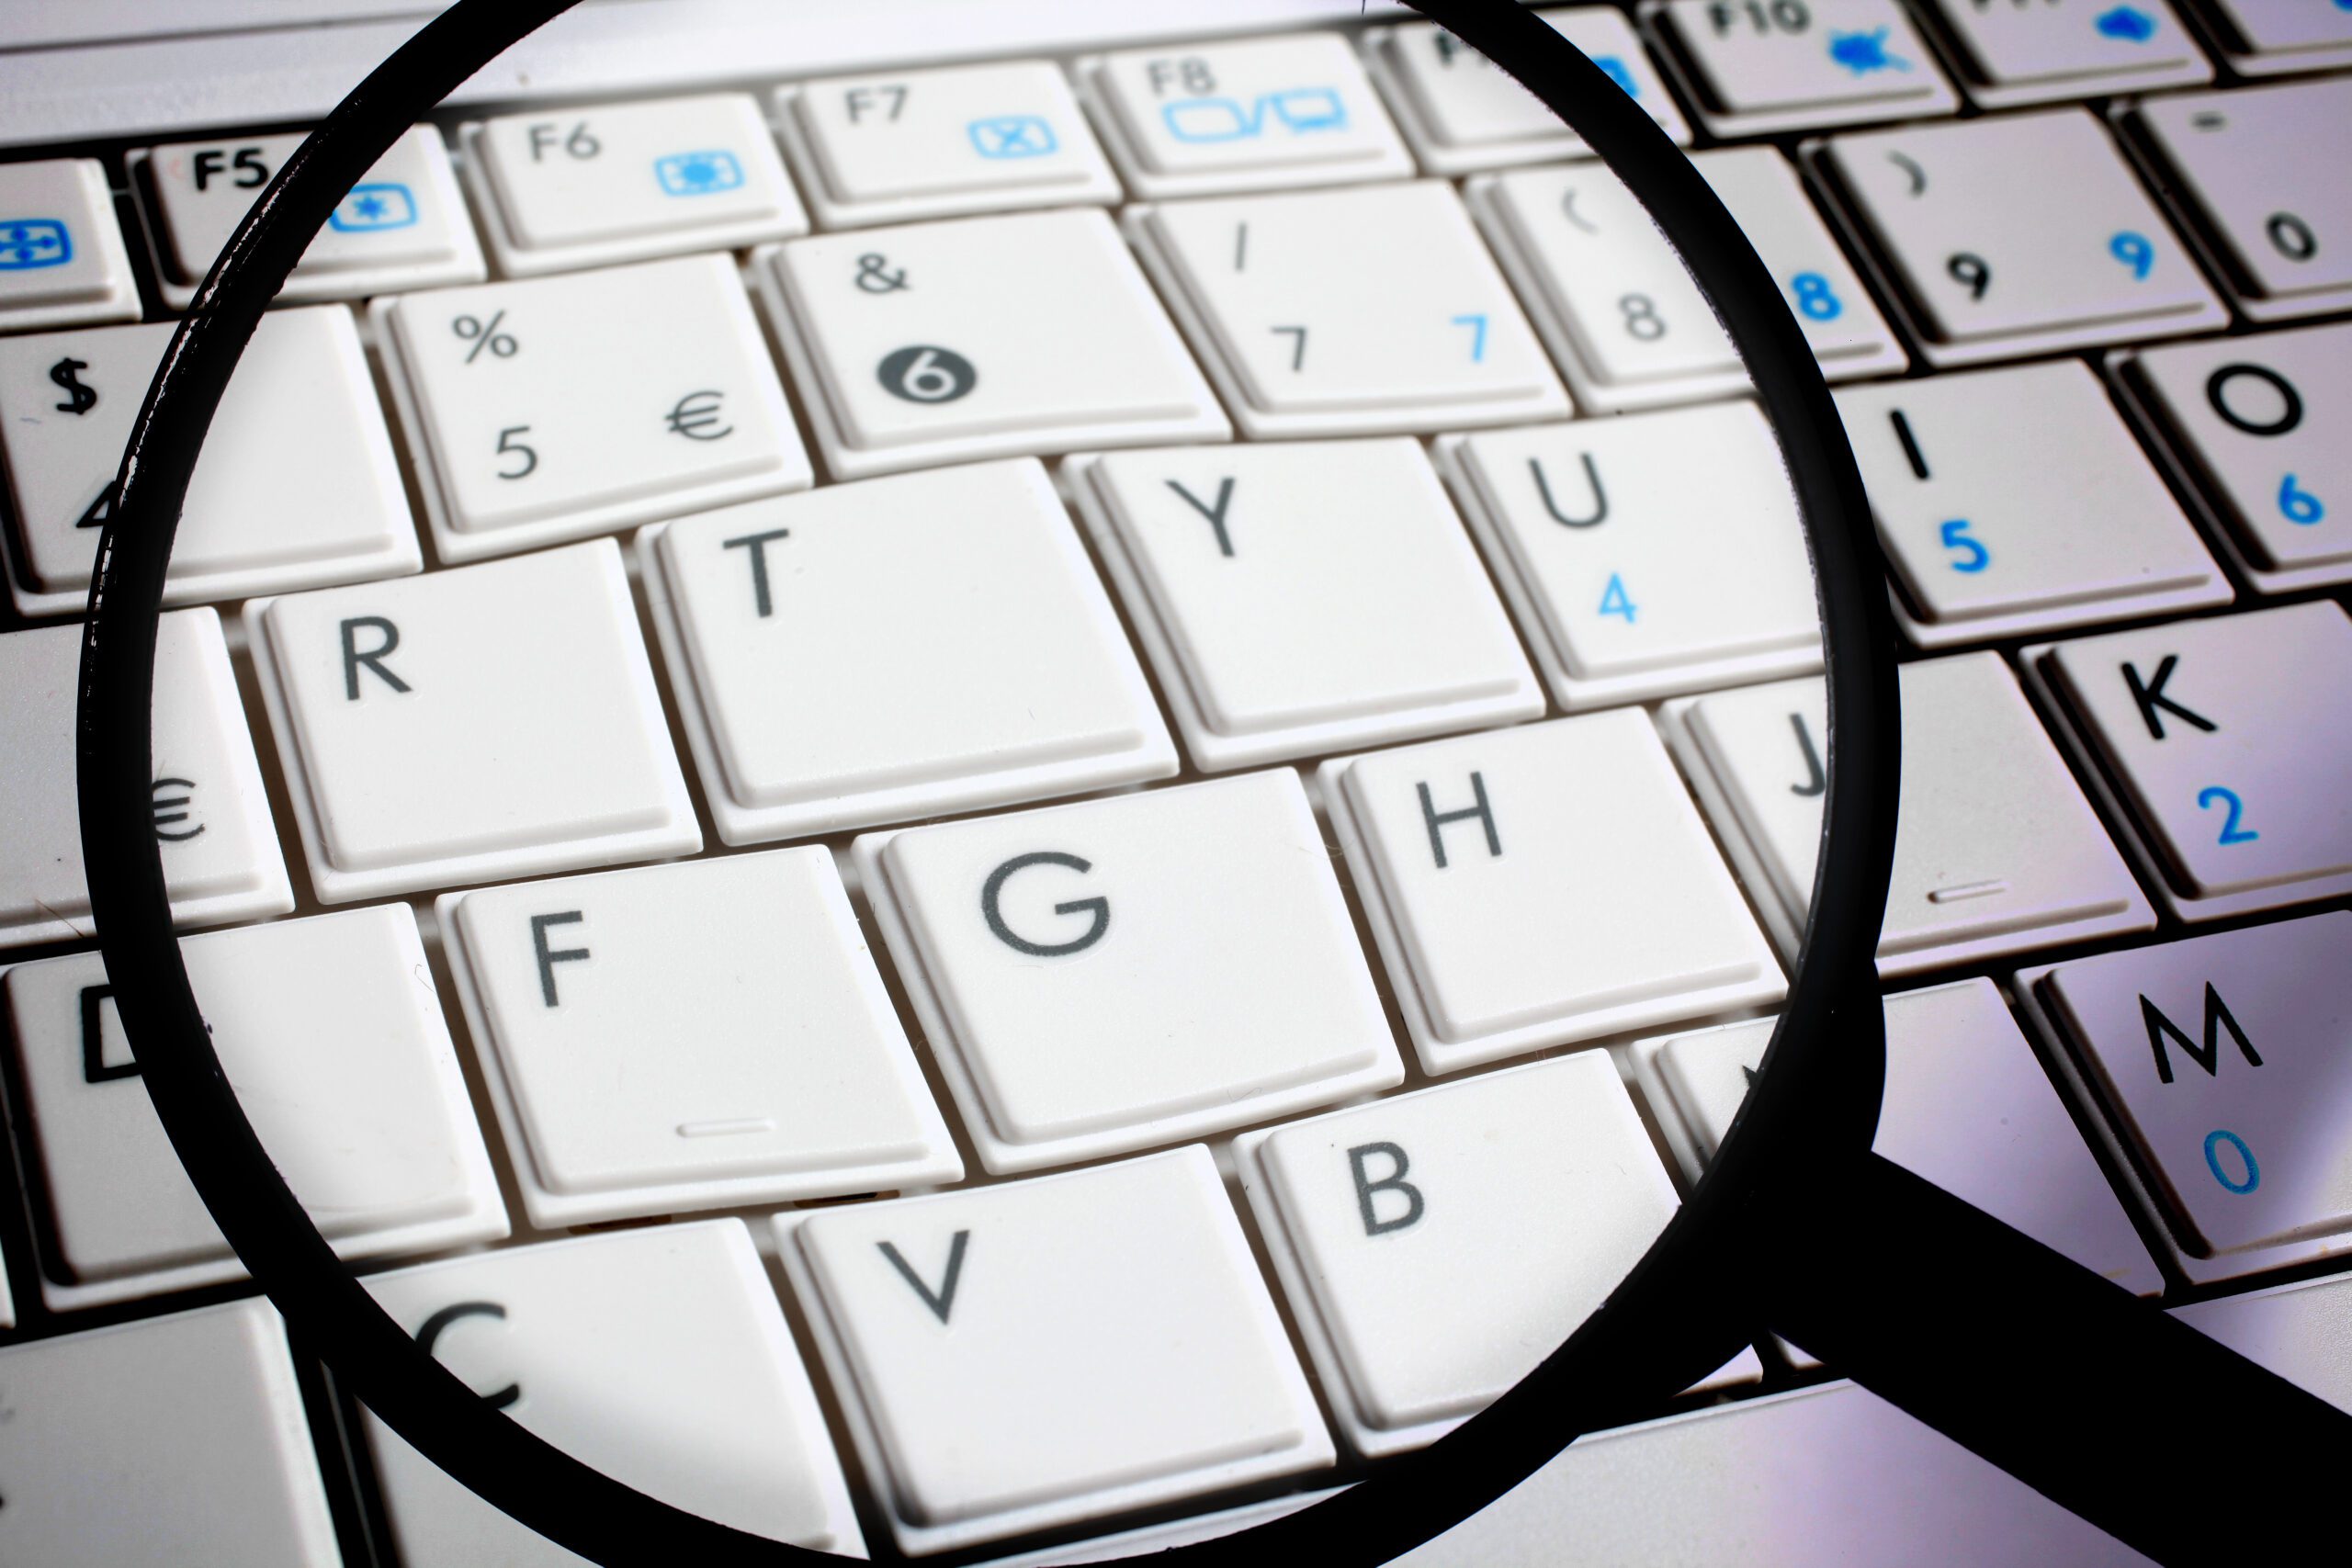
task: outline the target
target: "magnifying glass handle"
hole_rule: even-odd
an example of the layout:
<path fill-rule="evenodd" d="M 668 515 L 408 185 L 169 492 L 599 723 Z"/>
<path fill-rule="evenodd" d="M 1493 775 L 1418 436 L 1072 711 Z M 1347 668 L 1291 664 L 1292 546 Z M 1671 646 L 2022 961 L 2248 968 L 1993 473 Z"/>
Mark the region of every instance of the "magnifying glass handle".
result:
<path fill-rule="evenodd" d="M 1839 1173 L 1839 1190 L 1811 1205 L 1785 1207 L 1798 1221 L 1767 1248 L 1760 1291 L 1766 1323 L 1793 1344 L 2152 1558 L 2177 1563 L 2273 1560 L 2340 1527 L 2340 1480 L 2352 1471 L 2352 1416 L 1877 1154 Z"/>

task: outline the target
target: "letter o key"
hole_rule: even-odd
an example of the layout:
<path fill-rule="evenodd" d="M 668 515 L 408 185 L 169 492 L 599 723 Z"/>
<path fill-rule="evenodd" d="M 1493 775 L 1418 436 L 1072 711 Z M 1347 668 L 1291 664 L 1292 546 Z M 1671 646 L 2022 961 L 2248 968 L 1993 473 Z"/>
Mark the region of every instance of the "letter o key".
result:
<path fill-rule="evenodd" d="M 1091 919 L 1088 931 L 1071 941 L 1039 944 L 1013 932 L 1002 917 L 999 902 L 1003 886 L 1013 874 L 1032 865 L 1053 864 L 1082 873 L 1091 870 L 1090 862 L 1077 856 L 1056 852 L 1035 852 L 1017 856 L 996 867 L 986 879 L 981 895 L 981 910 L 992 934 L 1020 953 L 1032 956 L 1050 957 L 1072 954 L 1096 944 L 1103 936 L 1110 922 L 1108 898 L 1100 896 L 1061 902 L 1053 906 L 1056 914 L 1091 913 Z"/>

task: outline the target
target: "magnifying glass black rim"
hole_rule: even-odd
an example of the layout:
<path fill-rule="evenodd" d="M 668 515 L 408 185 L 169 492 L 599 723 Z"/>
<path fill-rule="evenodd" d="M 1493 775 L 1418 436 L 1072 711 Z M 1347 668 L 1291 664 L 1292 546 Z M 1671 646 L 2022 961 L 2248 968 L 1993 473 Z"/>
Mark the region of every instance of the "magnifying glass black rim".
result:
<path fill-rule="evenodd" d="M 1672 1396 L 1748 1345 L 1758 1329 L 1742 1285 L 1756 1244 L 1835 1160 L 1869 1150 L 1885 1065 L 1873 959 L 1892 862 L 1899 749 L 1893 630 L 1861 483 L 1823 378 L 1776 285 L 1701 175 L 1611 79 L 1516 0 L 1412 0 L 1413 5 L 1532 89 L 1634 191 L 1666 233 L 1726 328 L 1780 443 L 1813 557 L 1824 638 L 1829 712 L 1824 833 L 1803 947 L 1762 1070 L 1708 1170 L 1644 1258 L 1571 1338 L 1504 1397 L 1427 1450 L 1380 1463 L 1372 1479 L 1298 1513 L 1173 1553 L 1174 1560 L 1295 1550 L 1330 1562 L 1385 1562 L 1484 1506 L 1579 1435 Z M 99 547 L 85 626 L 77 715 L 77 795 L 93 919 L 129 1041 L 164 1130 L 223 1235 L 288 1325 L 389 1427 L 477 1494 L 576 1553 L 605 1563 L 633 1562 L 656 1540 L 664 1561 L 779 1563 L 829 1560 L 673 1508 L 603 1474 L 489 1407 L 386 1314 L 324 1241 L 254 1136 L 214 1053 L 183 967 L 149 816 L 153 659 L 162 592 L 178 515 L 204 437 L 246 340 L 334 204 L 412 125 L 426 119 L 456 87 L 574 0 L 461 0 L 412 38 L 334 110 L 266 188 L 196 295 L 136 420 Z"/>

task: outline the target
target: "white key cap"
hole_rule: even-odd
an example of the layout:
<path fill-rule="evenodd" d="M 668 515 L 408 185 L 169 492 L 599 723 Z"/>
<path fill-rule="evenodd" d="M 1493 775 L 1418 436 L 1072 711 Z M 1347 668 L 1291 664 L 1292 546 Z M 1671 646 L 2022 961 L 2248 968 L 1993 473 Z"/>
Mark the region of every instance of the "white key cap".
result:
<path fill-rule="evenodd" d="M 977 1568 L 1064 1568 L 1146 1556 L 1174 1548 L 1219 1539 L 1317 1505 L 1346 1488 L 1336 1487 L 1321 1491 L 1297 1492 L 1255 1503 L 1204 1514 L 1194 1514 L 1163 1523 L 1090 1537 L 1079 1541 L 989 1560 Z"/>
<path fill-rule="evenodd" d="M 1958 76 L 1973 102 L 1986 108 L 2001 108 L 2211 81 L 2213 71 L 2165 0 L 2038 0 L 2032 5 L 1987 4 L 1975 0 L 1934 0 L 1934 17 L 1953 42 Z"/>
<path fill-rule="evenodd" d="M 1441 440 L 1440 460 L 1559 703 L 1569 711 L 1819 669 L 1819 621 L 1809 559 L 1783 467 L 1766 420 L 1746 401 Z"/>
<path fill-rule="evenodd" d="M 438 558 L 457 563 L 608 532 L 698 509 L 809 487 L 813 474 L 731 257 L 707 254 L 590 273 L 377 301 L 371 311 L 386 349 L 388 378 L 413 454 Z"/>
<path fill-rule="evenodd" d="M 368 1288 L 436 1358 L 525 1428 L 626 1485 L 730 1527 L 811 1549 L 863 1557 L 865 1548 L 814 1393 L 748 1230 L 730 1219 L 562 1240 L 369 1276 Z M 405 1562 L 499 1564 L 503 1568 L 562 1568 L 583 1562 L 474 1495 L 369 1414 L 363 1421 L 382 1488 L 389 1529 Z"/>
<path fill-rule="evenodd" d="M 1127 230 L 1248 437 L 1280 437 L 1420 432 L 1566 414 L 1569 405 L 1524 317 L 1453 190 L 1442 181 L 1137 207 L 1127 214 Z"/>
<path fill-rule="evenodd" d="M 2342 6 L 2312 4 L 2311 0 L 2216 0 L 2217 38 L 2233 72 L 2251 76 L 2314 71 L 2352 62 L 2352 12 Z"/>
<path fill-rule="evenodd" d="M 1877 963 L 1888 979 L 1949 964 L 2153 928 L 2154 913 L 1998 655 L 1979 652 L 1903 665 L 1901 670 L 1902 752 L 1898 838 Z M 1676 754 L 1786 961 L 1793 962 L 1819 850 L 1826 728 L 1823 685 L 1812 678 L 1670 702 L 1661 716 Z"/>
<path fill-rule="evenodd" d="M 2035 1239 L 2142 1295 L 2160 1292 L 2163 1279 L 2123 1207 L 1992 980 L 1977 978 L 1929 989 L 1886 997 L 1887 1074 L 1874 1150 Z M 1690 1179 L 1696 1180 L 1730 1126 L 1768 1046 L 1774 1021 L 1762 1019 L 1634 1045 L 1644 1089 Z"/>
<path fill-rule="evenodd" d="M 2073 1568 L 2147 1568 L 2149 1560 L 1857 1384 L 1838 1382 L 1674 1416 L 1581 1439 L 1489 1506 L 1396 1562 L 1397 1568 L 1492 1568 L 1496 1563 L 1540 1562 L 1547 1568 L 1620 1568 L 1632 1563 L 1737 1563 L 1755 1568 L 1809 1568 L 1821 1563 L 1975 1562 L 2014 1565 L 2065 1563 Z M 1513 1555 L 1537 1542 L 1541 1556 Z"/>
<path fill-rule="evenodd" d="M 1468 191 L 1473 209 L 1523 294 L 1536 302 L 1535 320 L 1582 407 L 1613 411 L 1745 390 L 1747 384 L 1733 346 L 1675 251 L 1626 187 L 1601 164 L 1570 168 L 1531 170 L 1472 182 Z M 1780 154 L 1768 148 L 1713 150 L 1692 157 L 1776 277 L 1826 376 L 1834 380 L 1902 368 L 1907 361 L 1886 322 Z"/>
<path fill-rule="evenodd" d="M 1296 773 L 1282 770 L 1187 786 L 858 839 L 854 847 L 864 886 L 983 1167 L 999 1174 L 1147 1147 L 1321 1105 L 1401 1082 L 1402 1070 L 1319 831 Z"/>
<path fill-rule="evenodd" d="M 1779 999 L 1783 977 L 1645 714 L 1631 709 L 1475 735 L 1323 764 L 1322 790 L 1423 1069 L 1437 1075 L 1532 1050 Z"/>
<path fill-rule="evenodd" d="M 2089 771 L 2170 910 L 2187 921 L 2264 909 L 2352 891 L 2352 807 L 2343 784 L 2342 719 L 2352 708 L 2352 623 L 2339 605 L 2321 601 L 2237 615 L 2203 619 L 2029 649 L 2020 654 L 2030 677 L 2063 719 L 2062 731 L 2079 753 L 2097 760 Z"/>
<path fill-rule="evenodd" d="M 1109 218 L 1095 209 L 1069 209 L 921 224 L 807 239 L 759 253 L 755 273 L 831 477 L 844 479 L 970 458 L 1064 452 L 1090 445 L 1226 438 L 1231 427 Z"/>
<path fill-rule="evenodd" d="M 1542 715 L 1543 694 L 1469 541 L 1418 442 L 1391 440 L 1167 449 L 1075 458 L 1068 468 L 1083 517 L 1140 633 L 1195 765 L 1210 772 Z"/>
<path fill-rule="evenodd" d="M 960 1179 L 963 1170 L 868 952 L 829 852 L 814 846 L 444 896 L 435 905 L 452 968 L 531 1223 L 544 1230 L 644 1215 L 850 1194 Z"/>
<path fill-rule="evenodd" d="M 788 85 L 776 90 L 773 100 L 778 135 L 795 165 L 819 220 L 831 229 L 1051 206 L 1115 204 L 1123 193 L 1060 69 L 1044 62 L 1013 62 Z"/>
<path fill-rule="evenodd" d="M 873 479 L 656 525 L 639 536 L 639 558 L 667 666 L 714 821 L 725 842 L 748 843 L 1025 801 L 1173 775 L 1178 757 L 1135 656 L 1049 479 L 1033 458 Z"/>
<path fill-rule="evenodd" d="M 1345 39 L 1334 33 L 1313 33 L 1187 47 L 1136 50 L 1079 61 L 1073 70 L 1128 189 L 1139 199 L 1406 177 L 1413 172 L 1411 160 Z"/>
<path fill-rule="evenodd" d="M 0 164 L 0 332 L 138 319 L 138 292 L 102 164 L 88 158 Z"/>
<path fill-rule="evenodd" d="M 2352 325 L 2336 325 L 2180 345 L 2119 356 L 2121 384 L 2155 420 L 2189 493 L 2199 494 L 2220 525 L 2212 532 L 2237 566 L 2266 593 L 2352 581 L 2352 451 L 2338 434 L 2352 423 Z"/>
<path fill-rule="evenodd" d="M 2086 366 L 2062 362 L 1845 389 L 1836 396 L 1895 581 L 1897 615 L 1912 642 L 1933 649 L 2164 612 L 2226 605 L 2233 593 L 2201 540 Z"/>
<path fill-rule="evenodd" d="M 532 111 L 466 125 L 460 132 L 468 179 L 500 271 L 510 277 L 633 261 L 692 251 L 739 248 L 807 232 L 808 220 L 755 100 L 748 94 L 714 94 L 565 111 Z"/>
<path fill-rule="evenodd" d="M 164 603 L 174 604 L 416 572 L 423 564 L 405 491 L 354 319 L 346 308 L 325 307 L 269 312 L 257 326 L 207 435 L 174 540 Z M 161 322 L 0 339 L 0 423 L 17 524 L 9 543 L 20 564 L 9 588 L 24 615 L 72 615 L 84 609 L 96 546 L 130 432 L 176 325 Z"/>
<path fill-rule="evenodd" d="M 1197 1145 L 1119 1164 L 952 1193 L 777 1217 L 777 1245 L 899 1549 L 916 1556 L 1329 1465 L 1334 1452 L 1209 1153 Z"/>
<path fill-rule="evenodd" d="M 281 302 L 357 298 L 400 289 L 478 282 L 487 275 L 483 258 L 439 132 L 431 126 L 416 126 L 403 135 L 334 209 L 277 297 Z M 134 186 L 149 209 L 150 241 L 165 304 L 184 309 L 254 200 L 306 136 L 300 132 L 220 141 L 171 144 L 133 152 L 129 161 Z"/>
<path fill-rule="evenodd" d="M 252 1568 L 338 1568 L 342 1558 L 282 1323 L 266 1301 L 252 1300 L 0 1349 L 0 1559 L 21 1564 L 106 1563 L 110 1568 L 216 1563 Z"/>
<path fill-rule="evenodd" d="M 2101 1127 L 2185 1273 L 2201 1282 L 2344 1253 L 2352 1243 L 2352 1141 L 2346 1136 L 2344 1109 L 2352 1102 L 2352 1066 L 2341 1046 L 2352 1021 L 2352 914 L 2341 910 L 2030 970 L 2018 976 L 2054 1044 L 2109 1125 Z"/>
<path fill-rule="evenodd" d="M 616 546 L 605 539 L 557 551 L 405 580 L 247 603 L 243 616 L 318 899 L 330 903 L 698 852 L 702 840 L 669 739 Z"/>
<path fill-rule="evenodd" d="M 2227 314 L 2097 120 L 2084 110 L 2064 109 L 1833 138 L 1805 150 L 1833 181 L 1883 256 L 1928 363 L 1940 367 L 2222 327 Z"/>
<path fill-rule="evenodd" d="M 2138 104 L 2127 122 L 2154 151 L 2169 176 L 2163 185 L 2195 217 L 2233 289 L 2239 310 L 2253 321 L 2276 321 L 2340 310 L 2352 300 L 2352 171 L 2324 152 L 2352 131 L 2352 80 L 2339 78 L 2245 91 L 2161 97 Z"/>
<path fill-rule="evenodd" d="M 1566 1338 L 1618 1285 L 1672 1215 L 1679 1199 L 1608 1054 L 1590 1052 L 1492 1073 L 1238 1138 L 1236 1160 L 1278 1275 L 1347 1442 L 1365 1456 L 1396 1452 L 1433 1441 L 1499 1396 Z M 1710 1383 L 1760 1376 L 1754 1351 L 1745 1351 Z M 1530 1224 L 1534 1215 L 1574 1216 L 1568 1223 Z"/>
<path fill-rule="evenodd" d="M 1752 4 L 1739 0 L 1651 0 L 1642 7 L 1643 17 L 1678 50 L 1673 57 L 1705 128 L 1717 138 L 1758 135 L 1816 127 L 1953 113 L 1960 102 L 1934 62 L 1930 50 L 1895 0 L 1794 0 Z"/>
<path fill-rule="evenodd" d="M 1366 67 L 1381 86 L 1424 171 L 1453 176 L 1476 170 L 1590 154 L 1587 146 L 1547 107 L 1480 53 L 1434 24 L 1412 23 L 1370 32 L 1363 40 Z M 1678 145 L 1689 146 L 1691 132 L 1623 14 L 1598 6 L 1541 11 L 1538 15 L 1581 51 L 1648 113 Z"/>
<path fill-rule="evenodd" d="M 186 938 L 183 957 L 227 1076 L 273 1159 L 340 1255 L 353 1258 L 423 1251 L 505 1236 L 508 1224 L 410 910 L 397 904 Z M 42 1218 L 55 1277 L 41 1281 L 47 1305 L 61 1311 L 243 1277 L 160 1126 L 122 1029 L 101 956 L 94 953 L 18 965 L 6 976 L 5 992 L 29 1111 L 38 1124 L 48 1212 Z"/>
<path fill-rule="evenodd" d="M 207 607 L 162 615 L 157 640 L 153 741 L 153 822 L 175 925 L 186 928 L 286 914 L 295 907 L 218 616 Z M 76 787 L 75 718 L 82 627 L 71 624 L 0 636 L 0 798 L 9 802 L 7 831 L 0 833 L 0 947 L 94 937 L 82 852 Z"/>

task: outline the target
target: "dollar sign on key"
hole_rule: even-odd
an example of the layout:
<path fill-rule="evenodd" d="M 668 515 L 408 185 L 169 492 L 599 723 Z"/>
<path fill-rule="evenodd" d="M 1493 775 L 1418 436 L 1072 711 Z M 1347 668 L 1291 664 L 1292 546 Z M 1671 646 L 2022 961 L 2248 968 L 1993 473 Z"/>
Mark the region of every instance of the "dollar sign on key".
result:
<path fill-rule="evenodd" d="M 54 405 L 58 411 L 85 416 L 98 401 L 98 393 L 79 381 L 77 372 L 88 367 L 86 362 L 69 356 L 62 359 L 51 367 L 50 376 L 52 381 L 67 391 L 70 401 Z"/>

